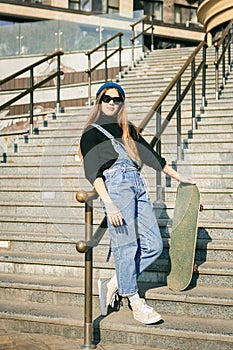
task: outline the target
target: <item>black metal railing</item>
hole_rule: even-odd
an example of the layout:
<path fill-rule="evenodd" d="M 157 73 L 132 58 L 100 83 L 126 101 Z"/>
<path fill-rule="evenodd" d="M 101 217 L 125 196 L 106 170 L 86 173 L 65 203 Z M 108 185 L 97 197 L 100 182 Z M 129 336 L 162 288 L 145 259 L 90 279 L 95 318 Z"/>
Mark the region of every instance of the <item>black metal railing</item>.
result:
<path fill-rule="evenodd" d="M 123 34 L 124 33 L 120 32 L 105 41 L 95 48 L 91 50 L 85 52 L 85 55 L 89 56 L 88 57 L 88 69 L 87 67 L 86 72 L 88 75 L 88 104 L 91 105 L 91 87 L 92 79 L 91 81 L 92 72 L 96 70 L 97 68 L 103 64 L 105 65 L 105 83 L 108 79 L 108 60 L 114 55 L 118 52 L 119 54 L 118 66 L 119 72 L 120 73 L 122 69 L 121 53 L 123 49 L 122 44 L 122 38 Z M 91 60 L 91 55 L 101 49 L 104 48 L 104 58 L 92 67 Z M 119 39 L 119 43 L 117 48 L 116 49 L 112 49 L 107 46 L 118 37 Z M 111 50 L 110 52 L 109 54 L 109 50 Z"/>
<path fill-rule="evenodd" d="M 131 23 L 132 33 L 131 37 L 132 49 L 132 58 L 131 56 L 132 63 L 132 67 L 136 66 L 135 65 L 135 42 L 139 39 L 137 38 L 142 37 L 142 51 L 143 55 L 145 55 L 144 36 L 150 29 L 151 31 L 151 51 L 155 50 L 154 49 L 154 16 L 152 15 L 145 15 L 143 18 L 132 24 Z M 135 27 L 142 22 L 142 31 L 140 32 L 136 35 Z M 148 20 L 152 21 L 151 22 L 151 24 L 147 26 L 147 27 L 145 30 L 145 25 Z"/>
<path fill-rule="evenodd" d="M 181 160 L 181 138 L 182 132 L 181 109 L 181 105 L 184 99 L 190 90 L 191 107 L 192 129 L 197 129 L 196 102 L 196 79 L 202 71 L 202 103 L 199 110 L 203 111 L 207 103 L 206 98 L 206 67 L 207 69 L 206 60 L 206 43 L 202 41 L 187 60 L 159 98 L 152 107 L 138 127 L 140 133 L 142 132 L 155 114 L 156 118 L 156 133 L 149 144 L 154 148 L 156 145 L 156 150 L 161 156 L 161 137 L 169 123 L 175 114 L 176 112 L 177 120 L 177 160 Z M 161 121 L 163 103 L 173 89 L 175 86 L 176 100 L 163 122 Z M 161 201 L 161 172 L 156 172 L 156 195 L 157 201 Z M 181 82 L 182 78 L 185 74 L 191 65 L 191 77 L 182 92 L 181 90 Z M 203 50 L 202 55 L 202 59 L 197 68 L 196 65 L 196 58 L 201 49 Z"/>
<path fill-rule="evenodd" d="M 56 95 L 56 110 L 59 111 L 60 107 L 60 88 L 61 90 L 60 76 L 64 74 L 61 70 L 61 64 L 60 57 L 65 53 L 62 51 L 57 51 L 36 62 L 1 80 L 0 82 L 0 86 L 13 80 L 23 74 L 29 72 L 30 74 L 30 87 L 25 90 L 9 100 L 0 106 L 0 111 L 1 111 L 10 106 L 15 102 L 28 95 L 30 95 L 30 112 L 28 117 L 30 118 L 30 123 L 28 132 L 32 134 L 33 133 L 34 115 L 34 91 L 39 88 L 43 86 L 52 79 L 57 78 Z M 55 57 L 57 58 L 57 66 L 56 71 L 45 78 L 39 82 L 35 84 L 34 81 L 34 68 L 44 63 Z M 27 116 L 18 116 L 17 119 L 24 118 Z M 6 120 L 6 118 L 0 118 L 0 120 Z M 0 135 L 1 137 L 6 135 Z M 14 133 L 17 134 L 17 132 Z"/>
<path fill-rule="evenodd" d="M 233 20 L 231 20 L 225 29 L 222 35 L 221 39 L 214 44 L 215 48 L 215 86 L 216 100 L 220 99 L 223 88 L 224 89 L 228 76 L 229 75 L 233 65 L 233 62 L 231 58 L 231 48 L 233 36 L 233 32 L 232 30 L 233 24 Z M 220 85 L 219 69 L 221 64 L 222 64 L 222 68 L 221 77 L 222 82 Z M 226 73 L 226 58 L 227 60 L 227 64 L 228 68 Z M 220 47 L 222 48 L 220 57 L 219 55 Z"/>

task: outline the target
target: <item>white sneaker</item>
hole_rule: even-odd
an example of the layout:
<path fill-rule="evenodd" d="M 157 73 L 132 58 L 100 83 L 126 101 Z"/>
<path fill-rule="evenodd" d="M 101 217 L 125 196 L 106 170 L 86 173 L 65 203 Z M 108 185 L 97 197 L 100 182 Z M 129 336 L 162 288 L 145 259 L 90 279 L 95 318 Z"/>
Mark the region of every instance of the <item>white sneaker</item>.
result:
<path fill-rule="evenodd" d="M 144 324 L 151 324 L 159 322 L 161 319 L 161 315 L 156 312 L 153 308 L 146 304 L 145 300 L 141 298 L 139 299 L 133 303 L 131 303 L 131 305 L 133 312 L 134 319 Z"/>
<path fill-rule="evenodd" d="M 101 313 L 103 316 L 107 315 L 109 305 L 113 307 L 114 305 L 115 297 L 116 299 L 118 289 L 115 278 L 110 278 L 112 279 L 99 279 L 98 282 L 99 297 L 100 303 L 100 307 Z"/>

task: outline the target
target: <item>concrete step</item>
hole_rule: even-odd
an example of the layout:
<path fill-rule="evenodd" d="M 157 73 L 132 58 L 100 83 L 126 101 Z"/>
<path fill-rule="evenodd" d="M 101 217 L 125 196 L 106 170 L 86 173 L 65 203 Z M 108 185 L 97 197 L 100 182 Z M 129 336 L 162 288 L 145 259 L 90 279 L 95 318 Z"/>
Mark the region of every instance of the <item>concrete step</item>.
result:
<path fill-rule="evenodd" d="M 194 317 L 228 319 L 232 318 L 232 312 L 233 302 L 231 296 L 232 293 L 231 288 L 203 287 L 192 288 L 180 293 L 173 292 L 166 286 L 158 286 L 158 287 L 148 284 L 149 285 L 144 284 L 144 290 L 146 299 L 149 300 L 150 305 L 163 314 L 171 314 L 184 315 Z"/>
<path fill-rule="evenodd" d="M 233 149 L 232 144 L 229 144 L 230 149 L 226 149 L 227 145 L 225 149 L 218 150 L 220 152 L 211 150 L 208 154 L 208 160 L 211 161 L 217 161 L 220 163 L 223 161 L 231 161 L 233 158 Z M 196 149 L 197 148 L 193 149 L 189 149 L 184 151 L 183 153 L 183 157 L 184 159 L 189 161 L 190 163 L 194 161 L 198 161 L 198 160 L 202 162 L 207 159 L 206 158 L 206 153 L 201 153 L 196 150 Z M 206 147 L 208 150 L 208 143 L 206 143 Z M 203 152 L 205 152 L 205 148 L 203 146 Z"/>
<path fill-rule="evenodd" d="M 42 171 L 31 175 L 34 167 L 27 167 L 25 166 L 21 168 L 25 168 L 28 169 L 28 174 L 20 173 L 15 174 L 13 173 L 0 175 L 1 192 L 14 191 L 18 192 L 37 191 L 39 190 L 49 192 L 53 189 L 55 192 L 60 191 L 68 192 L 72 191 L 74 194 L 82 188 L 91 189 L 92 187 L 90 183 L 84 178 L 84 172 L 81 166 L 76 168 L 76 173 L 64 174 L 63 171 L 55 173 L 55 171 L 45 174 Z M 215 189 L 223 188 L 227 189 L 232 188 L 232 178 L 230 173 L 215 173 L 209 174 L 199 173 L 195 172 L 195 180 L 197 183 L 200 190 L 205 189 Z M 149 188 L 150 195 L 155 192 L 155 173 L 154 169 L 144 166 L 141 171 L 142 175 L 145 179 Z M 178 182 L 174 180 L 171 181 L 162 173 L 162 187 L 170 187 L 172 182 L 175 190 Z M 163 153 L 169 164 L 169 155 L 174 161 L 176 153 L 174 150 L 175 145 L 173 145 L 173 149 L 167 149 Z M 192 169 L 191 165 L 187 160 L 188 170 Z M 206 151 L 204 147 L 202 151 Z M 193 145 L 189 146 L 193 148 Z M 171 161 L 170 164 L 174 164 Z M 2 170 L 4 170 L 3 166 Z"/>
<path fill-rule="evenodd" d="M 53 234 L 46 234 L 42 232 L 28 234 L 25 232 L 22 237 L 17 237 L 13 231 L 8 232 L 3 232 L 1 235 L 1 244 L 3 249 L 10 250 L 15 253 L 25 251 L 39 253 L 56 253 L 60 252 L 65 254 L 74 251 L 74 245 L 79 240 L 84 238 L 84 225 L 79 227 L 79 228 L 73 236 L 57 235 L 57 237 Z M 212 261 L 221 260 L 233 261 L 233 243 L 230 237 L 216 239 L 208 234 L 207 238 L 199 237 L 197 243 L 197 248 L 196 259 L 199 261 L 208 259 Z M 96 256 L 107 256 L 109 248 L 109 238 L 107 233 L 99 248 L 95 250 Z M 162 258 L 169 260 L 168 252 L 170 237 L 162 233 L 164 244 L 164 250 Z M 103 245 L 105 241 L 105 245 Z"/>
<path fill-rule="evenodd" d="M 78 162 L 73 162 L 73 163 L 67 166 L 58 165 L 56 164 L 52 165 L 52 164 L 48 165 L 41 163 L 43 164 L 35 164 L 5 163 L 0 163 L 1 174 L 3 175 L 7 174 L 11 175 L 15 174 L 18 175 L 18 174 L 27 176 L 28 175 L 36 175 L 40 174 L 45 175 L 55 175 L 59 174 L 68 175 L 72 175 L 76 174 L 77 176 L 77 166 Z"/>
<path fill-rule="evenodd" d="M 83 239 L 84 231 L 83 227 L 84 221 L 84 215 L 79 218 L 75 218 L 71 221 L 65 220 L 56 220 L 54 221 L 51 217 L 35 220 L 35 218 L 25 217 L 17 218 L 17 220 L 13 217 L 1 217 L 0 220 L 1 223 L 0 228 L 1 232 L 20 232 L 18 233 L 25 232 L 31 232 L 35 234 L 41 232 L 45 233 L 56 234 L 63 237 L 72 237 L 76 236 L 77 239 Z M 82 234 L 79 233 L 82 232 Z"/>
<path fill-rule="evenodd" d="M 223 203 L 222 205 L 217 203 L 212 205 L 210 204 L 205 204 L 204 210 L 199 214 L 199 216 L 202 221 L 207 220 L 217 220 L 221 221 L 226 220 L 232 220 L 232 213 L 233 207 L 232 203 L 228 204 L 229 205 Z M 174 211 L 173 207 L 171 207 L 167 206 L 166 211 L 166 215 L 171 218 L 173 217 Z"/>
<path fill-rule="evenodd" d="M 166 286 L 160 284 L 141 282 L 139 285 L 140 294 L 148 300 L 148 303 L 162 314 L 171 315 L 201 316 L 207 318 L 213 318 L 230 319 L 232 315 L 232 308 L 233 304 L 231 296 L 231 288 L 207 287 L 200 286 L 196 288 L 191 287 L 187 290 L 181 293 L 173 292 Z M 25 302 L 38 302 L 42 304 L 55 305 L 72 306 L 76 307 L 80 306 L 84 306 L 84 300 L 83 296 L 84 290 L 84 285 L 83 281 L 77 278 L 68 278 L 62 279 L 58 277 L 38 276 L 18 275 L 6 274 L 0 273 L 1 279 L 0 286 L 1 298 L 7 301 L 11 300 Z M 96 308 L 98 307 L 98 293 L 97 280 L 93 279 L 93 301 Z"/>
<path fill-rule="evenodd" d="M 146 344 L 152 347 L 168 348 L 184 350 L 191 348 L 195 350 L 202 348 L 209 350 L 231 349 L 233 339 L 232 334 L 232 323 L 228 320 L 216 320 L 212 318 L 201 319 L 198 317 L 192 317 L 173 315 L 164 315 L 162 322 L 157 325 L 145 326 L 139 323 L 133 319 L 132 312 L 128 309 L 123 309 L 118 312 L 114 312 L 106 317 L 100 317 L 99 310 L 94 309 L 93 313 L 95 338 L 97 342 L 101 339 L 103 341 L 114 341 L 115 344 L 125 342 L 132 344 L 142 345 Z M 16 328 L 20 325 L 21 331 L 28 331 L 54 334 L 56 329 L 56 335 L 62 335 L 66 334 L 67 338 L 72 337 L 83 338 L 83 313 L 81 308 L 77 307 L 52 306 L 48 307 L 44 306 L 38 303 L 1 302 L 1 316 L 7 326 L 8 329 Z"/>
<path fill-rule="evenodd" d="M 77 179 L 77 175 L 62 175 L 60 178 L 59 174 L 51 176 L 29 175 L 27 176 L 19 174 L 17 175 L 11 174 L 13 175 L 0 175 L 0 189 L 6 188 L 10 189 L 11 188 L 26 189 L 26 187 L 36 189 L 41 188 L 42 184 L 46 184 L 47 182 L 49 188 L 53 183 L 53 187 L 60 187 L 59 184 L 62 184 L 62 188 L 72 189 L 75 193 L 80 187 L 80 182 L 83 187 L 85 182 L 83 173 L 83 180 L 80 167 L 77 173 L 79 174 Z M 91 187 L 91 184 L 88 183 L 88 186 Z"/>
<path fill-rule="evenodd" d="M 22 147 L 18 148 L 18 151 L 10 150 L 7 153 L 7 162 L 14 163 L 20 162 L 24 163 L 46 162 L 50 164 L 61 164 L 63 161 L 63 164 L 74 162 L 81 166 L 82 166 L 78 154 L 78 145 L 62 145 L 58 146 L 53 144 L 43 147 Z M 226 140 L 219 138 L 216 142 L 213 138 L 209 139 L 207 134 L 205 141 L 195 139 L 192 144 L 192 139 L 189 139 L 187 134 L 181 135 L 183 142 L 183 149 L 184 147 L 183 156 L 187 159 L 195 160 L 196 156 L 201 162 L 204 157 L 203 152 L 208 151 L 209 156 L 209 160 L 217 160 L 222 161 L 223 159 L 231 161 L 232 157 L 231 154 L 233 151 L 233 146 L 230 137 Z M 176 146 L 177 142 L 176 136 L 172 134 L 172 130 L 170 127 L 161 139 L 162 141 L 166 139 L 166 144 L 162 146 L 162 154 L 167 160 L 167 155 L 173 155 L 175 160 L 177 156 Z M 145 132 L 143 136 L 150 142 L 154 135 L 149 132 Z M 224 133 L 223 128 L 220 133 Z M 213 144 L 213 148 L 208 145 Z"/>
<path fill-rule="evenodd" d="M 39 186 L 27 189 L 18 187 L 17 188 L 8 186 L 3 190 L 1 190 L 1 198 L 0 202 L 3 207 L 10 210 L 11 206 L 15 214 L 21 215 L 26 212 L 30 217 L 30 207 L 41 208 L 54 208 L 54 210 L 59 210 L 59 207 L 70 208 L 84 208 L 83 204 L 76 201 L 76 192 L 74 187 L 74 189 L 67 187 L 47 187 Z M 215 203 L 218 204 L 231 204 L 233 195 L 233 188 L 200 188 L 201 198 L 202 205 Z M 175 202 L 176 190 L 169 188 L 162 188 L 162 199 L 169 208 L 173 208 Z M 153 183 L 148 183 L 153 181 L 154 179 L 145 178 L 149 187 L 153 187 Z M 99 210 L 100 206 L 99 201 L 95 201 L 94 207 Z M 154 197 L 155 193 L 155 187 L 150 194 Z M 22 210 L 20 214 L 20 207 L 22 207 Z M 13 207 L 16 205 L 19 209 Z M 32 198 L 35 202 L 31 202 Z M 66 215 L 64 211 L 64 218 Z M 4 212 L 0 213 L 4 215 Z"/>
<path fill-rule="evenodd" d="M 233 171 L 233 162 L 231 161 L 223 161 L 221 164 L 217 161 L 211 161 L 207 163 L 202 161 L 198 162 L 199 161 L 194 161 L 191 163 L 185 160 L 186 161 L 179 161 L 177 167 L 179 172 L 183 174 L 192 171 L 193 176 L 195 179 L 195 174 L 201 174 L 201 173 L 205 174 L 209 173 L 211 174 L 216 173 L 220 174 L 222 173 L 227 174 Z"/>
<path fill-rule="evenodd" d="M 84 256 L 76 251 L 76 241 L 84 238 L 84 234 L 75 237 L 62 236 L 53 242 L 47 242 L 39 239 L 34 243 L 32 239 L 27 242 L 25 236 L 23 241 L 2 241 L 1 244 L 10 247 L 0 250 L 0 268 L 2 273 L 14 273 L 40 275 L 71 277 L 80 277 L 83 275 L 84 261 Z M 233 264 L 233 250 L 231 241 L 223 240 L 216 240 L 211 242 L 210 238 L 208 239 L 198 239 L 196 255 L 195 261 L 198 267 L 198 274 L 194 275 L 195 284 L 199 284 L 199 278 L 202 285 L 223 286 L 232 286 Z M 164 238 L 164 249 L 161 257 L 146 270 L 140 277 L 140 281 L 146 282 L 165 283 L 169 267 L 168 258 L 168 252 L 169 242 Z M 108 245 L 106 244 L 95 251 L 93 264 L 94 268 L 93 274 L 94 278 L 105 277 L 110 277 L 114 268 L 112 258 L 109 263 L 106 260 Z M 19 250 L 11 250 L 18 246 Z"/>

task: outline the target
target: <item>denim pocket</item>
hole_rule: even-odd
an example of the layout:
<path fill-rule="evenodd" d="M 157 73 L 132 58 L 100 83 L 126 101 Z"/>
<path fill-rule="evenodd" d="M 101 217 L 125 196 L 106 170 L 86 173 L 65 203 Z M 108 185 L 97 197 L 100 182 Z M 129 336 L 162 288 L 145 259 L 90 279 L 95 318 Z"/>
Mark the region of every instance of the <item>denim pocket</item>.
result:
<path fill-rule="evenodd" d="M 119 185 L 122 180 L 122 171 L 121 173 L 120 169 L 111 169 L 104 172 L 105 179 L 105 183 L 107 187 L 111 186 L 119 186 Z"/>

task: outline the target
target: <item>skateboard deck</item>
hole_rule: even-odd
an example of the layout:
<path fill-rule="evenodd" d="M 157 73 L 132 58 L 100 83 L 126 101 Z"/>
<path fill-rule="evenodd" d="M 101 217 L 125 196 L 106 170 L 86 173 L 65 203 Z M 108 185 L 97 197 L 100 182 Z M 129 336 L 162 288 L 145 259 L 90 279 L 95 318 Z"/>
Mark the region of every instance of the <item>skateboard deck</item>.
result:
<path fill-rule="evenodd" d="M 175 291 L 183 291 L 188 287 L 191 281 L 193 274 L 197 235 L 197 228 L 198 216 L 200 205 L 200 194 L 196 185 L 190 185 L 180 184 L 177 189 L 175 206 L 169 252 L 170 254 L 171 269 L 167 279 L 168 287 Z"/>

